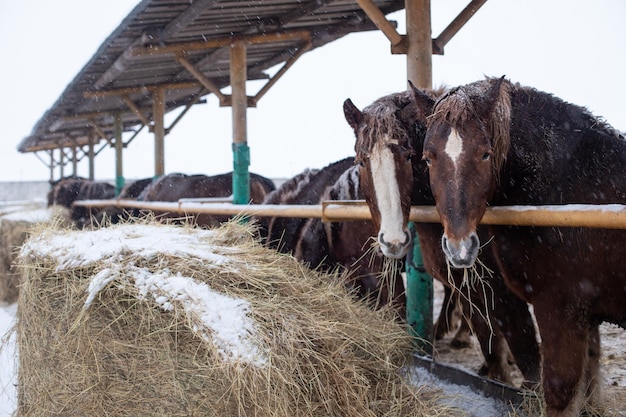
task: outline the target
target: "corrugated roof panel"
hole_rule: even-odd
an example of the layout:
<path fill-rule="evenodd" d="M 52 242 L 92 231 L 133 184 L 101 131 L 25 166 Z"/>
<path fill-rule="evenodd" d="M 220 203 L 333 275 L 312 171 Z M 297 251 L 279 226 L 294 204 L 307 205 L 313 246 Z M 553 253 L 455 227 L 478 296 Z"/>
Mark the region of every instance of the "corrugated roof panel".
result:
<path fill-rule="evenodd" d="M 113 134 L 113 112 L 121 112 L 125 129 L 135 129 L 143 123 L 118 93 L 125 93 L 147 118 L 152 112 L 151 90 L 158 86 L 186 83 L 184 87 L 165 91 L 167 111 L 183 106 L 195 99 L 202 87 L 193 75 L 177 61 L 175 54 L 161 55 L 142 55 L 135 52 L 145 47 L 169 47 L 191 42 L 208 42 L 233 36 L 265 34 L 305 29 L 311 33 L 312 49 L 316 48 L 352 32 L 376 29 L 355 1 L 305 0 L 222 1 L 216 0 L 142 0 L 104 42 L 59 98 L 36 124 L 31 135 L 25 138 L 17 147 L 20 152 L 29 152 L 66 146 L 72 143 L 85 145 L 93 134 L 93 123 L 98 123 L 98 131 L 111 138 Z M 248 79 L 266 78 L 265 70 L 285 62 L 304 45 L 305 40 L 297 38 L 258 44 L 249 44 L 247 48 Z M 228 49 L 216 47 L 186 51 L 185 58 L 207 78 L 221 89 L 229 84 L 230 66 Z M 385 14 L 404 8 L 404 0 L 374 1 Z"/>

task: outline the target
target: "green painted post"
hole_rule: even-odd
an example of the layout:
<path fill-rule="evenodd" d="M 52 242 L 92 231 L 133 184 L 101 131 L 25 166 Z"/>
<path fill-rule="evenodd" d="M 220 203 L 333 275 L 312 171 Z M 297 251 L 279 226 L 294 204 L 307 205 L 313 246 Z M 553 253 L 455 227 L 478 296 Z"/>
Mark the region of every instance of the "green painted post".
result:
<path fill-rule="evenodd" d="M 115 196 L 119 196 L 125 184 L 125 180 L 123 176 L 116 176 L 115 187 Z"/>
<path fill-rule="evenodd" d="M 232 143 L 233 155 L 233 164 L 234 166 L 232 182 L 233 180 L 233 204 L 248 204 L 250 199 L 249 173 L 248 168 L 250 164 L 250 151 L 246 142 Z"/>
<path fill-rule="evenodd" d="M 423 264 L 423 260 L 420 248 L 419 238 L 414 225 L 411 221 L 408 226 L 412 237 L 412 247 L 407 256 L 406 267 L 406 278 L 407 320 L 411 332 L 415 339 L 418 350 L 423 354 L 432 355 L 433 329 L 433 285 L 432 278 L 427 273 Z"/>

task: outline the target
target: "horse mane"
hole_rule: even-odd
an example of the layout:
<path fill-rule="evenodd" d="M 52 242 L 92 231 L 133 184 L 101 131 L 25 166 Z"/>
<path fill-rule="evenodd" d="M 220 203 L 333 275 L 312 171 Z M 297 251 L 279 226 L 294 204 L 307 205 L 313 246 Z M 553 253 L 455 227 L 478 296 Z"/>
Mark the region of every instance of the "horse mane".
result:
<path fill-rule="evenodd" d="M 358 136 L 355 145 L 355 149 L 357 154 L 368 154 L 374 146 L 378 139 L 390 132 L 398 133 L 396 139 L 404 140 L 408 141 L 409 135 L 397 114 L 398 110 L 402 109 L 411 103 L 411 96 L 409 91 L 398 92 L 380 98 L 364 108 L 363 112 L 365 123 L 368 128 L 362 130 L 362 134 Z"/>
<path fill-rule="evenodd" d="M 485 79 L 455 88 L 440 97 L 435 104 L 432 114 L 428 118 L 427 127 L 437 124 L 446 123 L 454 127 L 462 125 L 472 118 L 477 118 L 482 121 L 484 127 L 492 139 L 493 157 L 493 162 L 496 178 L 506 159 L 510 145 L 511 99 L 511 91 L 517 87 L 507 80 L 503 80 L 500 89 L 495 105 L 487 120 L 481 120 L 478 106 L 486 104 L 485 99 L 491 87 L 498 82 L 499 78 L 488 77 Z"/>

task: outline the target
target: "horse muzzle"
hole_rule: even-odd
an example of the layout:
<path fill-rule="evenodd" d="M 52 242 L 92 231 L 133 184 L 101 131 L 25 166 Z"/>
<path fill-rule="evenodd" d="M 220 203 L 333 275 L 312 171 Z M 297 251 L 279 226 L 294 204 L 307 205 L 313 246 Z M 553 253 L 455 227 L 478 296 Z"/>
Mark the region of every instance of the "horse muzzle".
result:
<path fill-rule="evenodd" d="M 455 268 L 469 268 L 473 266 L 477 258 L 480 245 L 479 239 L 475 232 L 471 232 L 467 237 L 457 240 L 450 239 L 444 234 L 442 237 L 442 247 L 443 251 L 451 265 Z"/>
<path fill-rule="evenodd" d="M 387 242 L 384 238 L 384 233 L 379 233 L 378 238 L 378 242 L 381 250 L 384 255 L 389 258 L 396 259 L 400 259 L 404 257 L 407 253 L 411 242 L 411 238 L 410 234 L 407 230 L 403 230 L 403 239 L 392 239 Z"/>

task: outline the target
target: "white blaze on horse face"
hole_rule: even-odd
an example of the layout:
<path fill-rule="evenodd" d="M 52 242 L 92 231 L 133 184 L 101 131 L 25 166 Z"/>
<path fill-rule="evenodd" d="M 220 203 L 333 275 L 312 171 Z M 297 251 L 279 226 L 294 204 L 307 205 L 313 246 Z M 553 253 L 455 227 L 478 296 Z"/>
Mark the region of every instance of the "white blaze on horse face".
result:
<path fill-rule="evenodd" d="M 461 137 L 456 129 L 452 128 L 447 140 L 446 145 L 444 150 L 446 154 L 450 157 L 456 170 L 459 157 L 463 150 L 463 142 Z"/>
<path fill-rule="evenodd" d="M 399 187 L 396 176 L 396 168 L 394 156 L 387 144 L 392 143 L 393 140 L 386 137 L 384 141 L 377 143 L 370 155 L 370 164 L 378 208 L 381 216 L 381 222 L 379 234 L 379 242 L 385 255 L 395 257 L 386 252 L 390 245 L 401 247 L 407 244 L 407 235 L 403 228 L 403 217 Z M 405 255 L 397 253 L 400 257 Z"/>

